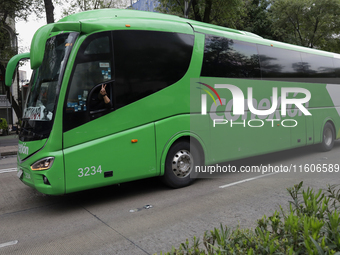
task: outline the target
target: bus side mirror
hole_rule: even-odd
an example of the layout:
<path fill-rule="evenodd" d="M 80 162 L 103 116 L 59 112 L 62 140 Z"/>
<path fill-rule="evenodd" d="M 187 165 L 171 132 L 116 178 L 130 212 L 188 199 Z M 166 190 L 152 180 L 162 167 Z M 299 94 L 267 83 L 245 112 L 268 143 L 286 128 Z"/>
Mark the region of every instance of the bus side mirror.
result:
<path fill-rule="evenodd" d="M 9 61 L 6 68 L 5 79 L 5 84 L 10 87 L 12 84 L 13 76 L 19 61 L 25 59 L 30 59 L 30 53 L 21 53 L 23 54 L 19 54 L 12 57 Z"/>

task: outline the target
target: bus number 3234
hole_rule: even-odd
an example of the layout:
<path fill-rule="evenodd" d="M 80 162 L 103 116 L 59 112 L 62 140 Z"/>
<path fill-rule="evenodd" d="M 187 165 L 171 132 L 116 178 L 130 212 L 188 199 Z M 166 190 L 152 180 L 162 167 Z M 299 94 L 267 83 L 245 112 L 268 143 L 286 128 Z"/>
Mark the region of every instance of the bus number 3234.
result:
<path fill-rule="evenodd" d="M 100 164 L 97 169 L 96 166 L 87 167 L 83 168 L 79 168 L 78 170 L 79 172 L 78 177 L 84 177 L 94 175 L 97 173 L 102 173 L 101 166 Z"/>

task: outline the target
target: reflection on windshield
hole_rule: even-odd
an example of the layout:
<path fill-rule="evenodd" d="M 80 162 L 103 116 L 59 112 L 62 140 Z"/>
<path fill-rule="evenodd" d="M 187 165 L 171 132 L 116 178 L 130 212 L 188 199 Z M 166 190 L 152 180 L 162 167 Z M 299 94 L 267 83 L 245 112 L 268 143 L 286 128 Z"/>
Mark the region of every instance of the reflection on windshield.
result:
<path fill-rule="evenodd" d="M 20 134 L 20 140 L 34 140 L 43 138 L 48 136 L 52 128 L 55 111 L 56 103 L 59 93 L 61 82 L 62 69 L 63 69 L 77 33 L 65 33 L 48 39 L 46 43 L 44 58 L 40 67 L 33 72 L 29 86 L 29 92 L 23 114 L 23 128 Z"/>
<path fill-rule="evenodd" d="M 30 99 L 31 99 L 27 104 L 23 117 L 24 119 L 37 120 L 46 121 L 50 121 L 52 120 L 55 102 L 56 97 L 56 93 L 57 81 L 52 81 L 54 82 L 42 82 L 40 88 L 39 93 L 35 93 L 36 97 L 35 98 L 31 97 Z"/>

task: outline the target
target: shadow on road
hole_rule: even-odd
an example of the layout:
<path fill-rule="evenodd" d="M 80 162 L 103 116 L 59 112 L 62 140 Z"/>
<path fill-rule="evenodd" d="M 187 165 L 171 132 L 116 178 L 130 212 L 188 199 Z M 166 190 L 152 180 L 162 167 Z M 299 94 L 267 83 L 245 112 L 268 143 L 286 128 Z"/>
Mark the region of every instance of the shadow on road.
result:
<path fill-rule="evenodd" d="M 157 194 L 160 198 L 167 193 L 172 192 L 176 195 L 178 191 L 174 191 L 163 184 L 157 177 L 114 185 L 68 194 L 61 196 L 50 196 L 42 194 L 33 189 L 23 185 L 16 193 L 23 193 L 11 203 L 16 203 L 7 208 L 3 208 L 2 213 L 6 214 L 18 211 L 13 208 L 22 208 L 18 204 L 25 204 L 24 210 L 29 210 L 44 207 L 49 207 L 49 210 L 62 213 L 71 210 L 75 210 L 81 207 L 95 206 L 102 204 L 127 202 L 128 200 L 153 194 Z M 283 161 L 295 161 L 305 156 L 314 155 L 318 158 L 327 157 L 328 153 L 321 153 L 316 146 L 309 146 L 258 156 L 222 163 L 219 165 L 229 164 L 238 167 L 247 165 L 251 166 L 272 164 L 271 165 L 278 164 Z M 212 180 L 206 179 L 198 179 L 194 185 L 180 189 L 180 192 L 195 192 L 196 185 L 205 185 Z M 240 174 L 238 173 L 228 173 L 222 177 L 226 178 Z M 340 141 L 337 141 L 334 146 L 334 149 L 340 149 Z"/>
<path fill-rule="evenodd" d="M 68 194 L 58 198 L 59 202 L 67 204 L 71 203 L 71 204 L 75 203 L 87 205 L 92 204 L 105 203 L 109 201 L 119 202 L 137 196 L 144 195 L 156 192 L 171 192 L 172 189 L 165 186 L 157 177 L 125 183 L 89 190 Z M 221 165 L 226 164 L 236 166 L 238 169 L 241 165 L 243 166 L 247 165 L 251 166 L 258 165 L 267 165 L 269 164 L 274 165 L 281 161 L 290 160 L 288 161 L 298 160 L 299 158 L 313 154 L 317 157 L 326 157 L 328 153 L 321 153 L 318 148 L 319 147 L 314 145 L 305 147 L 287 150 L 244 159 L 221 163 Z M 334 146 L 334 149 L 340 148 L 340 141 L 337 141 Z M 204 179 L 199 179 L 195 182 L 204 182 Z M 238 174 L 237 172 L 232 174 Z"/>

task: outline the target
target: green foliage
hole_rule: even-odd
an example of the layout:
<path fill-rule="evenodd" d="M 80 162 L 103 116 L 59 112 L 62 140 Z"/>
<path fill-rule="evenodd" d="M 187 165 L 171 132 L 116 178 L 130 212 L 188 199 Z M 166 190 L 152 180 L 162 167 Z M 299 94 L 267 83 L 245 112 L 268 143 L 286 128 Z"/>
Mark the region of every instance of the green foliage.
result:
<path fill-rule="evenodd" d="M 242 18 L 242 22 L 238 24 L 237 29 L 241 30 L 248 31 L 261 36 L 268 39 L 272 39 L 276 40 L 278 39 L 271 29 L 273 22 L 269 14 L 270 6 L 270 0 L 252 0 L 250 1 L 245 1 L 244 14 Z"/>
<path fill-rule="evenodd" d="M 188 18 L 231 28 L 252 32 L 265 38 L 313 48 L 317 48 L 329 51 L 340 53 L 340 42 L 339 38 L 340 28 L 340 0 L 160 0 L 160 5 L 157 9 L 157 11 L 184 17 L 184 11 L 185 1 L 189 3 L 189 7 Z"/>
<path fill-rule="evenodd" d="M 242 22 L 243 13 L 244 9 L 245 1 L 241 0 L 187 0 L 189 7 L 188 18 L 203 22 L 215 24 L 232 28 L 236 28 L 238 23 Z M 184 12 L 185 0 L 160 0 L 160 6 L 155 9 L 160 12 L 184 17 Z"/>
<path fill-rule="evenodd" d="M 14 55 L 16 54 L 16 48 L 11 46 L 11 42 L 10 39 L 11 39 L 9 31 L 5 27 L 0 25 L 0 59 L 4 60 L 8 60 L 9 59 Z"/>
<path fill-rule="evenodd" d="M 291 199 L 288 211 L 284 211 L 280 205 L 280 211 L 275 211 L 272 216 L 268 217 L 265 214 L 261 219 L 257 221 L 257 227 L 253 230 L 236 228 L 232 230 L 222 225 L 209 232 L 205 232 L 202 245 L 195 236 L 191 245 L 188 240 L 177 249 L 173 247 L 171 251 L 160 255 L 209 255 L 246 254 L 250 255 L 257 254 L 284 254 L 291 255 L 295 254 L 330 255 L 340 255 L 340 216 L 338 211 L 340 203 L 340 189 L 337 189 L 337 185 L 329 186 L 326 191 L 319 190 L 317 192 L 310 188 L 306 190 L 302 190 L 302 182 L 287 189 Z"/>
<path fill-rule="evenodd" d="M 26 20 L 28 16 L 33 10 L 32 5 L 35 0 L 0 0 L 1 12 L 1 19 L 6 19 L 9 17 L 15 18 L 14 17 L 20 18 Z"/>
<path fill-rule="evenodd" d="M 0 129 L 5 130 L 7 130 L 8 129 L 8 125 L 6 119 L 2 118 L 0 118 Z"/>
<path fill-rule="evenodd" d="M 11 37 L 10 33 L 15 33 L 9 25 L 10 19 L 14 20 L 15 16 L 17 18 L 26 19 L 31 11 L 31 5 L 34 0 L 0 0 L 1 11 L 0 16 L 0 60 L 7 60 L 11 58 L 16 52 L 16 48 L 11 46 Z"/>
<path fill-rule="evenodd" d="M 271 0 L 270 15 L 273 22 L 272 28 L 275 34 L 283 41 L 308 47 L 327 48 L 337 48 L 333 45 L 336 39 L 335 35 L 339 34 L 340 26 L 339 14 L 340 10 L 340 0 Z"/>

